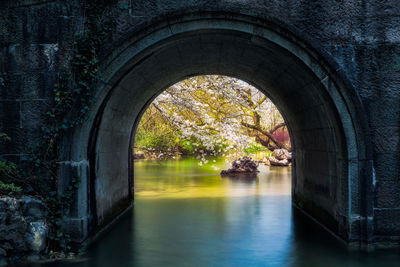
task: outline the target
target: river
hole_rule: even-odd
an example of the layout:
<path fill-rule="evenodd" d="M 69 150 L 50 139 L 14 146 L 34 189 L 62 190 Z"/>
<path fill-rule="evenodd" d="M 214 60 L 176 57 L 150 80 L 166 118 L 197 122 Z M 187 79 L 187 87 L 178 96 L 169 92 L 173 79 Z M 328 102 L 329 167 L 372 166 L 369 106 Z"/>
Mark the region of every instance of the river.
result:
<path fill-rule="evenodd" d="M 346 246 L 300 212 L 291 206 L 291 168 L 277 168 L 261 167 L 257 179 L 236 178 L 220 178 L 219 171 L 227 164 L 221 160 L 212 161 L 202 166 L 198 165 L 198 160 L 189 158 L 184 160 L 142 161 L 135 162 L 135 205 L 112 228 L 93 244 L 83 256 L 71 261 L 55 262 L 35 266 L 85 266 L 89 267 L 170 266 L 178 267 L 183 266 L 321 266 L 325 267 L 334 266 L 400 266 L 400 256 L 392 251 L 383 251 L 371 253 L 347 251 Z"/>

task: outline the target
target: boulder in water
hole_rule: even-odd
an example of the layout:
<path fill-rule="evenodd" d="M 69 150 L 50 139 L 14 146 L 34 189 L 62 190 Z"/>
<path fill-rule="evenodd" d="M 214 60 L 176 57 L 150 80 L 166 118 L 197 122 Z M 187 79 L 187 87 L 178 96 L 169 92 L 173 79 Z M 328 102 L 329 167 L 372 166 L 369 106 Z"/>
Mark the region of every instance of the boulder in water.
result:
<path fill-rule="evenodd" d="M 242 157 L 232 162 L 232 167 L 227 170 L 222 170 L 221 172 L 221 176 L 241 175 L 245 174 L 249 174 L 253 175 L 259 172 L 258 169 L 258 165 L 252 158 L 248 157 Z"/>
<path fill-rule="evenodd" d="M 278 160 L 282 160 L 286 159 L 286 160 L 290 161 L 292 157 L 291 153 L 288 150 L 284 149 L 276 149 L 272 152 L 271 156 Z"/>
<path fill-rule="evenodd" d="M 269 156 L 269 161 L 271 166 L 288 166 L 291 162 L 292 156 L 290 152 L 288 150 L 284 149 L 275 149 L 272 153 L 270 157 Z"/>
<path fill-rule="evenodd" d="M 269 158 L 270 166 L 280 166 L 284 167 L 289 165 L 290 163 L 287 159 L 279 160 L 276 159 L 272 157 Z"/>
<path fill-rule="evenodd" d="M 139 151 L 135 153 L 134 152 L 133 157 L 135 159 L 145 159 L 145 155 L 144 152 L 140 151 Z"/>

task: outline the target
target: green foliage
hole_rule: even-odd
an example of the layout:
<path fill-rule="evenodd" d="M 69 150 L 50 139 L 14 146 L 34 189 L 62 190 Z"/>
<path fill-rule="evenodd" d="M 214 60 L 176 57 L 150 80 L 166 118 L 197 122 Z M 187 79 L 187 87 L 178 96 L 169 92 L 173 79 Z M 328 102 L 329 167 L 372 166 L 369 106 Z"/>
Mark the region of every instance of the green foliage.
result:
<path fill-rule="evenodd" d="M 0 195 L 17 195 L 22 192 L 22 188 L 20 182 L 20 174 L 19 167 L 13 162 L 0 158 Z M 4 133 L 0 133 L 0 142 L 7 142 L 11 140 L 11 139 L 8 135 Z"/>
<path fill-rule="evenodd" d="M 74 199 L 74 193 L 79 187 L 80 179 L 76 177 L 73 177 L 70 182 L 70 183 L 60 196 L 56 191 L 51 191 L 46 199 L 48 207 L 48 224 L 50 230 L 48 234 L 48 238 L 52 244 L 55 249 L 59 248 L 65 251 L 69 251 L 71 249 L 70 242 L 70 235 L 62 230 L 62 225 L 65 214 L 68 214 Z"/>
<path fill-rule="evenodd" d="M 161 134 L 156 131 L 147 132 L 142 129 L 139 129 L 136 133 L 135 139 L 135 143 L 137 147 L 160 151 L 167 151 L 165 150 L 176 148 L 177 145 L 175 136 L 173 135 L 165 135 Z"/>
<path fill-rule="evenodd" d="M 20 194 L 22 191 L 22 187 L 18 186 L 17 186 L 13 183 L 3 183 L 1 180 L 0 183 L 0 194 L 4 195 L 8 195 L 11 196 Z"/>
<path fill-rule="evenodd" d="M 4 142 L 10 141 L 12 139 L 5 133 L 1 133 L 0 131 L 0 140 Z"/>
<path fill-rule="evenodd" d="M 191 140 L 182 140 L 181 145 L 184 150 L 187 151 L 188 154 L 194 154 L 196 149 L 197 149 L 197 146 L 194 145 L 198 143 L 194 143 L 193 140 L 189 139 Z"/>
<path fill-rule="evenodd" d="M 160 116 L 158 111 L 152 106 L 150 106 L 143 115 L 141 120 L 136 131 L 135 138 L 135 148 L 159 151 L 176 150 L 180 150 L 179 143 L 179 139 L 176 131 Z"/>
<path fill-rule="evenodd" d="M 201 151 L 207 151 L 206 147 L 202 143 L 202 142 L 194 137 L 186 138 L 181 138 L 181 133 L 179 129 L 177 129 L 167 121 L 163 119 L 161 115 L 154 107 L 150 106 L 143 116 L 137 128 L 135 136 L 135 147 L 139 149 L 143 149 L 161 152 L 172 151 L 178 151 L 187 155 L 195 155 Z M 220 144 L 214 143 L 213 151 L 223 150 L 229 144 Z"/>
<path fill-rule="evenodd" d="M 260 150 L 265 150 L 265 147 L 258 145 L 252 145 L 248 147 L 243 151 L 247 154 L 257 154 L 255 153 L 262 151 Z"/>
<path fill-rule="evenodd" d="M 201 142 L 201 141 L 193 137 L 192 137 L 188 139 L 179 139 L 179 144 L 186 153 L 187 154 L 192 155 L 198 153 L 199 151 L 203 151 L 206 150 L 204 146 Z"/>
<path fill-rule="evenodd" d="M 11 181 L 17 177 L 19 176 L 19 171 L 17 166 L 15 163 L 5 160 L 0 160 L 0 177 L 2 181 Z"/>

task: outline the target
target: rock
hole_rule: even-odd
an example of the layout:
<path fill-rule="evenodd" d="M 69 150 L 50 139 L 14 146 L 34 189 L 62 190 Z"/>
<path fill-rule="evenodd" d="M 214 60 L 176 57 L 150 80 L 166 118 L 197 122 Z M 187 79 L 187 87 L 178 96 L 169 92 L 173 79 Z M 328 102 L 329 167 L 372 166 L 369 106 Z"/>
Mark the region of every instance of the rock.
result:
<path fill-rule="evenodd" d="M 27 230 L 25 226 L 21 224 L 21 226 L 17 228 L 13 231 L 9 231 L 8 234 L 3 237 L 7 239 L 5 240 L 10 240 L 13 247 L 12 253 L 13 252 L 17 253 L 20 252 L 24 252 L 29 251 L 29 245 L 27 241 L 25 236 Z"/>
<path fill-rule="evenodd" d="M 7 256 L 7 253 L 4 249 L 0 248 L 0 258 L 3 257 Z"/>
<path fill-rule="evenodd" d="M 7 216 L 7 212 L 0 212 L 0 225 L 4 225 L 6 222 Z M 0 209 L 1 211 L 5 211 L 5 209 Z"/>
<path fill-rule="evenodd" d="M 268 159 L 264 157 L 263 159 L 256 161 L 258 164 L 263 164 L 269 166 L 270 164 L 269 159 Z"/>
<path fill-rule="evenodd" d="M 259 172 L 258 169 L 258 164 L 249 157 L 242 157 L 244 158 L 239 158 L 239 159 L 232 162 L 232 167 L 227 170 L 222 170 L 221 172 L 221 176 L 225 176 L 243 174 L 254 174 Z"/>
<path fill-rule="evenodd" d="M 0 266 L 4 266 L 8 265 L 8 263 L 7 258 L 3 257 L 0 256 Z"/>
<path fill-rule="evenodd" d="M 25 261 L 30 262 L 32 262 L 39 261 L 41 258 L 39 254 L 33 253 L 34 254 L 30 254 L 26 256 Z"/>
<path fill-rule="evenodd" d="M 7 197 L 3 197 L 5 198 L 1 198 L 2 205 L 1 203 L 0 207 L 4 208 L 3 209 L 3 210 L 7 210 L 12 212 L 17 211 L 20 207 L 19 208 L 19 203 L 17 199 L 15 198 Z"/>
<path fill-rule="evenodd" d="M 280 160 L 278 160 L 272 157 L 270 157 L 269 162 L 270 160 L 270 165 L 273 166 L 287 166 L 291 163 L 286 159 Z"/>
<path fill-rule="evenodd" d="M 1 244 L 0 247 L 5 250 L 7 251 L 8 250 L 12 250 L 13 248 L 13 247 L 9 242 L 5 242 Z"/>
<path fill-rule="evenodd" d="M 42 221 L 38 221 L 36 222 L 31 222 L 30 225 L 30 232 L 29 230 L 30 236 L 28 233 L 27 236 L 27 241 L 29 242 L 31 250 L 37 252 L 43 251 L 46 245 L 47 227 L 47 225 Z"/>
<path fill-rule="evenodd" d="M 20 199 L 20 203 L 22 207 L 22 213 L 24 217 L 31 217 L 31 220 L 35 220 L 46 217 L 46 209 L 44 204 L 42 201 L 29 197 L 24 197 Z"/>
<path fill-rule="evenodd" d="M 144 159 L 145 157 L 145 156 L 144 152 L 140 151 L 137 151 L 139 152 L 133 154 L 133 158 L 136 159 Z"/>
<path fill-rule="evenodd" d="M 0 203 L 0 211 L 5 211 L 8 207 L 8 203 L 4 200 L 7 198 L 3 198 L 2 202 L 1 200 Z"/>
<path fill-rule="evenodd" d="M 275 149 L 272 153 L 270 157 L 269 156 L 269 161 L 271 166 L 286 166 L 290 165 L 292 157 L 291 153 L 288 150 L 284 149 Z"/>
<path fill-rule="evenodd" d="M 290 161 L 292 157 L 290 152 L 288 150 L 284 149 L 276 149 L 272 152 L 271 157 L 272 157 L 278 160 L 286 160 Z"/>
<path fill-rule="evenodd" d="M 3 207 L 0 211 L 0 260 L 5 251 L 7 257 L 14 259 L 21 258 L 21 259 L 28 255 L 39 255 L 45 248 L 48 229 L 46 221 L 46 209 L 45 205 L 41 200 L 26 196 L 24 196 L 19 198 L 9 197 L 0 198 L 0 207 Z"/>

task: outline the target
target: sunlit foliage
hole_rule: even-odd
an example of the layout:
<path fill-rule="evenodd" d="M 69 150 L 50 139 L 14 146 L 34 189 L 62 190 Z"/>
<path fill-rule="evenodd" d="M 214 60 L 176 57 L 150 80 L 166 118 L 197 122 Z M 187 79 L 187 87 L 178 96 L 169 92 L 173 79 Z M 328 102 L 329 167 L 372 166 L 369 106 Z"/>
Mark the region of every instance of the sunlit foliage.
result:
<path fill-rule="evenodd" d="M 153 101 L 145 112 L 137 129 L 135 144 L 136 148 L 159 150 L 172 150 L 198 154 L 210 154 L 214 155 L 221 154 L 231 151 L 248 151 L 255 152 L 265 147 L 288 146 L 290 142 L 288 138 L 278 141 L 273 134 L 268 133 L 272 130 L 287 131 L 282 116 L 270 99 L 257 89 L 244 81 L 226 76 L 210 75 L 192 77 L 182 81 L 168 88 Z"/>

